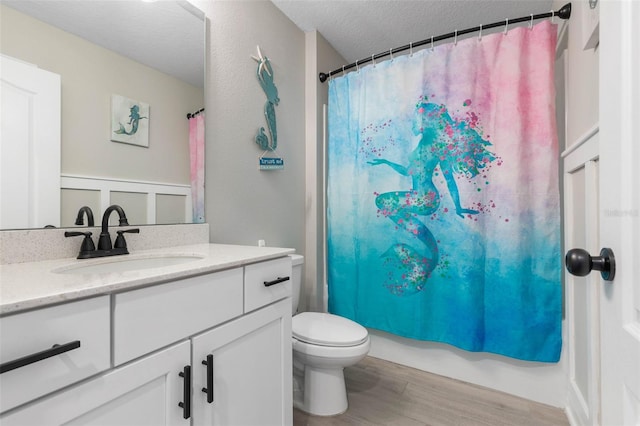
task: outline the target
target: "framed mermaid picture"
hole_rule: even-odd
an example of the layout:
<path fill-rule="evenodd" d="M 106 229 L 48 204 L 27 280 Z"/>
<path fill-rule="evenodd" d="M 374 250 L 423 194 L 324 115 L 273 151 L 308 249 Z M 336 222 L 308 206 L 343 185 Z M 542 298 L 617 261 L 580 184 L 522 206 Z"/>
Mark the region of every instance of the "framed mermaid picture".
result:
<path fill-rule="evenodd" d="M 149 147 L 149 105 L 145 103 L 114 94 L 111 98 L 111 133 L 110 137 L 111 141 L 125 143 L 145 147 Z"/>

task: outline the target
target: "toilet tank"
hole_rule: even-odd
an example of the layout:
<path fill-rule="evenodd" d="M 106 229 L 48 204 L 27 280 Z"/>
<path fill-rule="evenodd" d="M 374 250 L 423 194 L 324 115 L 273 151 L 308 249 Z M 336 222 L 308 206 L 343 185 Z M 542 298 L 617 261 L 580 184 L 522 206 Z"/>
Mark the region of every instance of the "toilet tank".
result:
<path fill-rule="evenodd" d="M 304 258 L 302 255 L 294 254 L 289 256 L 292 261 L 292 315 L 296 314 L 300 298 L 302 283 L 302 266 L 304 262 Z"/>

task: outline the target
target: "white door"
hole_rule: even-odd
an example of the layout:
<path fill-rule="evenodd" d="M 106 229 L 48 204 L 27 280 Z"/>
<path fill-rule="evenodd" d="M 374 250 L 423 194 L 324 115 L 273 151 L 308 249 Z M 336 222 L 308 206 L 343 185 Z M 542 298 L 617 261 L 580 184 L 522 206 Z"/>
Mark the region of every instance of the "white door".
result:
<path fill-rule="evenodd" d="M 569 372 L 568 410 L 570 418 L 580 425 L 598 425 L 600 404 L 600 349 L 599 290 L 600 274 L 592 273 L 586 276 L 577 276 L 565 273 L 567 340 Z M 586 249 L 591 254 L 598 254 L 600 249 L 598 228 L 599 192 L 599 133 L 594 129 L 571 145 L 563 154 L 563 167 L 565 227 L 564 235 L 565 247 Z"/>
<path fill-rule="evenodd" d="M 116 425 L 156 426 L 167 425 L 190 425 L 190 419 L 185 419 L 183 407 L 178 404 L 184 401 L 184 379 L 178 375 L 190 361 L 190 342 L 183 342 L 169 348 L 116 369 L 89 381 L 44 398 L 0 418 L 0 423 L 4 426 L 17 425 L 21 426 L 32 425 L 36 426 L 49 425 Z"/>
<path fill-rule="evenodd" d="M 602 425 L 640 425 L 640 132 L 637 128 L 640 124 L 640 38 L 637 25 L 640 21 L 640 2 L 633 0 L 600 1 L 600 143 L 600 242 L 603 247 L 610 247 L 615 254 L 616 274 L 613 281 L 600 281 L 601 359 Z"/>
<path fill-rule="evenodd" d="M 562 167 L 564 226 L 564 246 L 567 250 L 573 248 L 585 249 L 590 253 L 599 253 L 599 133 L 597 115 L 592 123 L 580 121 L 580 125 L 590 129 L 573 139 L 567 139 L 571 133 L 566 126 L 573 123 L 566 123 L 566 108 L 574 107 L 575 101 L 567 97 L 568 77 L 572 63 L 569 58 L 569 23 L 561 28 L 557 45 L 555 75 L 557 99 L 556 115 L 558 124 L 560 146 L 568 147 L 562 152 Z M 567 414 L 574 425 L 600 425 L 600 331 L 599 308 L 599 275 L 576 276 L 564 271 L 565 316 L 564 356 L 568 364 L 568 383 Z"/>
<path fill-rule="evenodd" d="M 292 424 L 292 380 L 291 313 L 291 299 L 285 299 L 197 336 L 193 338 L 193 425 L 244 426 L 248 425 L 279 426 Z"/>
<path fill-rule="evenodd" d="M 0 56 L 1 102 L 0 106 L 1 120 L 0 147 L 0 229 L 32 228 L 43 227 L 47 225 L 60 226 L 60 164 L 61 112 L 61 83 L 60 76 L 6 56 Z"/>

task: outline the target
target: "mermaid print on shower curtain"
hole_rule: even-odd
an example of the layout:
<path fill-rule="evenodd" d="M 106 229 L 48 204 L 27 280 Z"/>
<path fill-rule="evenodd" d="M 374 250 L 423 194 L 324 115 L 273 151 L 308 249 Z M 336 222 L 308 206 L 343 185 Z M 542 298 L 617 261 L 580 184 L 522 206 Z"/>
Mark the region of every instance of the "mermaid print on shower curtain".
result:
<path fill-rule="evenodd" d="M 556 362 L 561 351 L 561 290 L 560 219 L 553 77 L 556 29 L 549 21 L 537 25 L 439 46 L 364 67 L 329 82 L 328 205 L 328 253 L 329 311 L 370 327 L 406 337 L 447 343 L 466 350 L 491 352 L 525 360 Z"/>

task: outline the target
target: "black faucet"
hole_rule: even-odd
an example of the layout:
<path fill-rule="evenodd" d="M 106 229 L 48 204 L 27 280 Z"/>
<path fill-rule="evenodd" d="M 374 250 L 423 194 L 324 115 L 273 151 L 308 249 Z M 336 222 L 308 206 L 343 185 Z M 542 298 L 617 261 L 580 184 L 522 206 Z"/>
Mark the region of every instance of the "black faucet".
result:
<path fill-rule="evenodd" d="M 109 215 L 114 211 L 118 212 L 119 218 L 119 226 L 129 226 L 124 210 L 118 205 L 110 205 L 105 211 L 103 215 L 102 222 L 102 227 L 101 232 L 98 243 L 98 250 L 109 250 L 113 249 L 110 235 L 108 229 Z"/>
<path fill-rule="evenodd" d="M 84 259 L 129 254 L 126 243 L 123 233 L 139 233 L 139 229 L 130 229 L 117 231 L 118 235 L 114 246 L 112 248 L 111 238 L 108 229 L 108 223 L 110 214 L 115 210 L 119 215 L 119 222 L 120 226 L 127 226 L 129 225 L 123 209 L 117 205 L 112 205 L 107 208 L 103 216 L 102 223 L 102 231 L 99 238 L 98 247 L 96 250 L 91 237 L 91 232 L 84 232 L 68 231 L 64 233 L 65 237 L 84 236 L 78 259 Z M 89 226 L 93 226 L 93 215 L 88 207 L 83 207 L 79 213 L 80 219 L 84 208 L 88 210 L 87 216 L 89 220 Z"/>
<path fill-rule="evenodd" d="M 87 218 L 87 227 L 91 227 L 95 226 L 93 213 L 90 207 L 86 206 L 84 206 L 79 209 L 77 217 L 75 223 L 75 225 L 83 225 L 83 214 L 86 214 Z"/>

